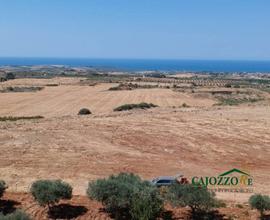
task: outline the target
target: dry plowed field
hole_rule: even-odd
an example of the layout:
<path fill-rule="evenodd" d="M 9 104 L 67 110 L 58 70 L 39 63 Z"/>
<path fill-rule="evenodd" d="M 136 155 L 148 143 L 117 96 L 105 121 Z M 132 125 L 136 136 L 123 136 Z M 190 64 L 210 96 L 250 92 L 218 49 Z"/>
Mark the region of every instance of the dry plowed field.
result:
<path fill-rule="evenodd" d="M 99 84 L 95 86 L 83 86 L 66 84 L 55 87 L 46 87 L 41 91 L 30 93 L 0 93 L 0 116 L 19 116 L 42 115 L 45 119 L 35 120 L 25 120 L 0 122 L 0 179 L 4 179 L 8 183 L 10 192 L 17 192 L 28 191 L 31 183 L 36 179 L 47 178 L 53 179 L 60 178 L 70 183 L 74 188 L 74 193 L 78 195 L 85 195 L 88 181 L 120 172 L 134 172 L 147 180 L 159 175 L 174 175 L 178 173 L 182 173 L 189 178 L 193 176 L 214 176 L 234 168 L 247 171 L 254 177 L 254 191 L 270 195 L 270 109 L 269 104 L 263 104 L 242 105 L 234 107 L 213 106 L 214 100 L 194 98 L 191 94 L 174 92 L 169 89 L 141 89 L 130 91 L 107 91 L 113 84 Z M 160 106 L 154 109 L 146 110 L 137 110 L 117 113 L 112 110 L 122 104 L 143 102 L 151 102 Z M 250 194 L 224 193 L 219 193 L 218 197 L 229 201 L 246 202 Z M 77 111 L 83 107 L 89 107 L 94 114 L 88 116 L 78 116 Z M 172 106 L 179 106 L 184 102 L 194 107 L 188 108 L 172 108 Z"/>
<path fill-rule="evenodd" d="M 129 91 L 108 91 L 109 88 L 114 86 L 117 84 L 99 84 L 95 86 L 63 85 L 53 87 L 49 86 L 38 92 L 6 93 L 0 93 L 0 116 L 12 115 L 21 116 L 41 115 L 47 117 L 69 115 L 76 115 L 81 107 L 88 107 L 95 114 L 112 112 L 115 107 L 128 103 L 151 102 L 162 107 L 175 106 L 179 106 L 185 103 L 192 106 L 210 106 L 216 102 L 210 99 L 203 99 L 193 98 L 190 94 L 178 93 L 168 89 L 140 89 Z M 13 82 L 6 82 L 10 84 L 3 84 L 6 86 L 16 85 L 17 86 L 27 86 L 31 85 L 30 80 L 18 80 Z M 42 85 L 42 80 L 33 80 L 33 85 Z"/>

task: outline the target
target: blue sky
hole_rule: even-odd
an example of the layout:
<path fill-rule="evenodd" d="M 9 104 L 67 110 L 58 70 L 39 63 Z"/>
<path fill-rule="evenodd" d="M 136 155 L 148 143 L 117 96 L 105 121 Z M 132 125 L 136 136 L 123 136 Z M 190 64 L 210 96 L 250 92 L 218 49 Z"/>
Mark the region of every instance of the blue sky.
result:
<path fill-rule="evenodd" d="M 236 60 L 241 59 L 270 60 L 270 0 L 264 0 L 0 0 L 0 57 L 78 57 L 101 58 L 133 58 L 186 59 L 225 59 Z"/>

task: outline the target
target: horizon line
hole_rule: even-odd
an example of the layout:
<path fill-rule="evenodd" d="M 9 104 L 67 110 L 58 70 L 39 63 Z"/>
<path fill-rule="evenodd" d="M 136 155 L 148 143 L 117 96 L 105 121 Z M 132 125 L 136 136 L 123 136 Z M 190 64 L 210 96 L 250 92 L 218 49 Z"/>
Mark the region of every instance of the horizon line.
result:
<path fill-rule="evenodd" d="M 116 58 L 108 57 L 68 57 L 62 56 L 64 57 L 58 56 L 24 56 L 26 57 L 20 56 L 0 56 L 0 59 L 83 59 L 88 60 L 86 59 L 93 60 L 150 60 L 148 61 L 155 60 L 166 60 L 171 61 L 169 60 L 178 61 L 221 61 L 240 62 L 238 61 L 247 62 L 270 62 L 270 59 L 230 59 L 226 58 L 222 59 L 208 58 L 201 59 L 203 58 L 130 58 L 114 57 Z"/>

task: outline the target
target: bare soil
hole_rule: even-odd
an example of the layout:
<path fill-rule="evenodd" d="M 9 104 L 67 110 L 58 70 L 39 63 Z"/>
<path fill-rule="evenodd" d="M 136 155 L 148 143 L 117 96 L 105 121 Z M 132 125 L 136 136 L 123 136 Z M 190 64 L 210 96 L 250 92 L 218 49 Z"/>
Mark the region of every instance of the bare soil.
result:
<path fill-rule="evenodd" d="M 84 204 L 93 217 L 82 217 L 78 219 L 108 219 L 107 215 L 99 212 L 100 205 L 81 196 L 85 194 L 88 181 L 120 172 L 133 172 L 146 179 L 150 179 L 160 175 L 174 175 L 182 172 L 189 179 L 194 176 L 214 176 L 234 168 L 250 172 L 254 179 L 254 193 L 261 193 L 270 195 L 270 110 L 269 103 L 233 106 L 213 106 L 216 101 L 208 97 L 198 98 L 190 93 L 175 92 L 169 89 L 144 89 L 129 91 L 108 91 L 114 84 L 98 84 L 94 86 L 80 86 L 74 81 L 61 79 L 60 85 L 56 87 L 46 87 L 40 91 L 32 93 L 10 93 L 0 94 L 0 116 L 27 116 L 42 115 L 45 119 L 10 121 L 0 122 L 0 178 L 6 181 L 9 186 L 7 198 L 21 201 L 22 206 L 38 219 L 46 219 L 45 210 L 36 206 L 28 194 L 21 194 L 29 191 L 31 183 L 37 179 L 54 179 L 59 178 L 70 183 L 74 188 L 74 204 Z M 125 112 L 113 112 L 114 108 L 121 104 L 147 102 L 159 105 L 160 107 L 148 110 L 136 110 Z M 217 197 L 225 200 L 230 204 L 240 203 L 245 204 L 251 193 L 218 193 Z M 255 213 L 247 208 L 239 210 L 233 207 L 223 211 L 228 214 L 236 212 L 236 216 L 248 212 L 248 217 L 241 219 L 254 219 Z M 10 85 L 28 85 L 35 86 L 45 84 L 42 80 L 30 82 L 26 79 L 17 81 L 8 81 Z M 77 116 L 78 111 L 83 107 L 89 108 L 94 114 L 89 116 Z M 191 108 L 181 108 L 181 103 L 187 103 Z M 49 83 L 56 83 L 52 79 Z M 185 212 L 181 208 L 180 213 Z"/>
<path fill-rule="evenodd" d="M 2 200 L 0 202 L 2 210 L 8 213 L 12 212 L 15 208 L 22 209 L 34 219 L 37 220 L 44 220 L 57 218 L 58 219 L 65 219 L 88 220 L 109 220 L 113 218 L 105 211 L 103 206 L 99 203 L 95 201 L 89 199 L 85 196 L 75 196 L 69 201 L 61 201 L 53 210 L 53 214 L 50 215 L 48 212 L 48 208 L 44 207 L 40 207 L 33 199 L 31 195 L 27 193 L 6 193 Z M 255 210 L 251 210 L 248 205 L 243 205 L 239 207 L 237 203 L 229 203 L 226 208 L 220 208 L 212 211 L 212 216 L 216 219 L 223 220 L 227 219 L 250 220 L 259 219 L 259 213 Z M 174 208 L 167 204 L 164 212 L 160 219 L 187 220 L 192 219 L 191 214 L 189 208 Z M 270 213 L 266 213 L 266 216 L 270 216 Z"/>
<path fill-rule="evenodd" d="M 184 102 L 191 106 L 211 106 L 216 102 L 210 99 L 193 97 L 192 94 L 177 93 L 169 89 L 142 89 L 130 91 L 107 91 L 110 88 L 118 84 L 99 84 L 95 86 L 80 86 L 75 84 L 69 85 L 64 84 L 56 87 L 47 86 L 40 92 L 8 93 L 0 94 L 0 116 L 24 116 L 41 115 L 47 117 L 69 115 L 74 115 L 78 113 L 79 109 L 84 107 L 89 108 L 94 114 L 109 113 L 115 108 L 124 104 L 134 104 L 142 102 L 152 103 L 162 107 L 181 106 Z M 35 85 L 43 85 L 42 80 L 25 80 L 20 80 L 8 81 L 9 85 L 15 84 L 28 85 L 32 83 Z M 44 81 L 48 84 L 48 79 Z"/>

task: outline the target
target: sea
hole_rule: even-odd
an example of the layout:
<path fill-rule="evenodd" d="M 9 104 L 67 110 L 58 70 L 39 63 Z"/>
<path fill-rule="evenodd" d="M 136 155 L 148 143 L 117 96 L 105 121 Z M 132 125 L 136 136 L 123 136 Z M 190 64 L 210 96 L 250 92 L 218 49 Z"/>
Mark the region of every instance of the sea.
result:
<path fill-rule="evenodd" d="M 123 71 L 168 71 L 205 72 L 253 72 L 270 73 L 270 61 L 260 61 L 220 60 L 180 60 L 146 59 L 105 59 L 71 58 L 0 58 L 0 66 L 21 66 L 44 65 L 61 65 L 73 67 L 87 67 L 100 68 Z"/>

